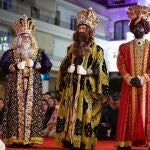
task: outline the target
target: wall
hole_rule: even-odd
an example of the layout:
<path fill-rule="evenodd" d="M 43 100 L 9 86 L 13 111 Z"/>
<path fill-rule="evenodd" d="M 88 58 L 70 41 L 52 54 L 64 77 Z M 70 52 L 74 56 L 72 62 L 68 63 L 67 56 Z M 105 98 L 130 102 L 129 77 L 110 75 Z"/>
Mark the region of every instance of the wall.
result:
<path fill-rule="evenodd" d="M 52 35 L 44 32 L 38 31 L 36 31 L 36 35 L 35 33 L 38 44 L 39 48 L 40 48 L 44 49 L 47 54 L 52 54 L 54 50 L 53 48 L 54 46 L 54 39 Z"/>
<path fill-rule="evenodd" d="M 83 9 L 83 8 L 87 9 L 87 8 L 91 7 L 95 10 L 97 14 L 100 19 L 100 24 L 97 26 L 96 31 L 97 36 L 104 38 L 107 36 L 107 31 L 108 17 L 106 16 L 107 14 L 107 9 L 105 7 L 98 5 L 94 5 L 97 3 L 94 3 L 88 0 L 85 2 L 86 1 L 76 0 L 77 1 L 71 0 L 64 0 L 66 1 L 57 0 L 57 8 L 60 12 L 61 10 L 61 20 L 66 21 L 64 22 L 70 23 L 70 20 L 72 16 L 76 17 L 78 11 L 84 10 Z M 70 3 L 70 4 L 66 2 L 65 1 L 71 2 Z M 81 7 L 77 6 L 80 5 Z M 73 5 L 74 4 L 76 5 Z"/>
<path fill-rule="evenodd" d="M 54 39 L 54 50 L 53 54 L 54 56 L 63 57 L 61 58 L 65 57 L 65 56 L 67 52 L 67 47 L 70 45 L 72 40 L 70 39 L 71 40 L 66 40 L 62 38 L 58 37 L 55 36 Z"/>
<path fill-rule="evenodd" d="M 41 0 L 43 1 L 39 0 L 35 0 L 35 5 L 38 9 L 39 8 L 52 12 L 56 12 L 56 0 Z"/>
<path fill-rule="evenodd" d="M 120 44 L 124 43 L 126 41 L 108 41 L 100 39 L 97 39 L 96 37 L 95 42 L 103 48 L 104 52 L 104 57 L 106 62 L 107 68 L 108 71 L 111 72 L 117 72 L 118 70 L 116 64 L 117 57 L 118 51 Z"/>
<path fill-rule="evenodd" d="M 71 9 L 66 7 L 67 6 L 58 5 L 57 8 L 58 11 L 60 11 L 60 18 L 61 22 L 59 23 L 62 23 L 62 26 L 68 26 L 66 27 L 70 28 L 71 18 L 75 18 L 76 16 L 76 11 L 72 10 Z"/>
<path fill-rule="evenodd" d="M 126 13 L 127 7 L 125 8 L 119 8 L 109 9 L 108 12 L 109 17 L 109 21 L 108 30 L 107 28 L 109 40 L 114 40 L 114 24 L 116 21 L 125 20 L 129 20 L 127 14 Z"/>

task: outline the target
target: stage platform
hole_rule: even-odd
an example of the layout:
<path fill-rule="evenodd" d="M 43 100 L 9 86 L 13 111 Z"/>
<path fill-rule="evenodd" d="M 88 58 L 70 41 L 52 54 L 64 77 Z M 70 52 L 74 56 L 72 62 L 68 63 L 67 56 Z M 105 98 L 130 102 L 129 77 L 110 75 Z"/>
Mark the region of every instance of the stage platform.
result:
<path fill-rule="evenodd" d="M 44 142 L 41 146 L 33 148 L 6 148 L 6 150 L 69 150 L 69 149 L 61 147 L 60 146 L 56 144 L 55 139 L 51 139 L 48 138 L 44 139 Z M 115 147 L 116 142 L 115 141 L 107 140 L 105 141 L 98 141 L 96 147 L 96 149 L 94 150 L 116 150 Z M 147 150 L 147 148 L 145 147 L 132 147 L 132 150 Z"/>

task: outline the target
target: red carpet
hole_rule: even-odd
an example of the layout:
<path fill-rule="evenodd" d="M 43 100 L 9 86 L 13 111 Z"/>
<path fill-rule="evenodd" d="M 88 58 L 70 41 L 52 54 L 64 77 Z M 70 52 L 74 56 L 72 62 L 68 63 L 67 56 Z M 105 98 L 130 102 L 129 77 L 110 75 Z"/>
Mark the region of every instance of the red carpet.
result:
<path fill-rule="evenodd" d="M 67 150 L 67 148 L 63 148 L 57 145 L 54 139 L 45 139 L 43 145 L 39 146 L 40 147 L 30 148 L 6 148 L 6 150 Z M 115 150 L 115 141 L 98 141 L 96 147 L 96 149 L 94 150 Z M 132 150 L 147 150 L 147 148 L 143 147 L 133 147 Z"/>

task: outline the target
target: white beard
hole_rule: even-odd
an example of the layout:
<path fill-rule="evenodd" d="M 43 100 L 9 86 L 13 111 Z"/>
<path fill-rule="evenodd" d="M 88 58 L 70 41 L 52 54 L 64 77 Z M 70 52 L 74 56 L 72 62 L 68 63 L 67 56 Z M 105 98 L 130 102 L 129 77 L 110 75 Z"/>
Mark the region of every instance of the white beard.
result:
<path fill-rule="evenodd" d="M 22 59 L 28 59 L 32 57 L 32 51 L 31 46 L 29 42 L 22 42 L 21 46 L 18 50 L 18 53 L 20 53 Z"/>
<path fill-rule="evenodd" d="M 21 44 L 21 48 L 25 50 L 29 49 L 31 45 L 31 43 L 29 42 L 22 42 Z"/>
<path fill-rule="evenodd" d="M 23 59 L 27 59 L 30 58 L 30 49 L 25 49 L 21 48 L 21 56 Z"/>

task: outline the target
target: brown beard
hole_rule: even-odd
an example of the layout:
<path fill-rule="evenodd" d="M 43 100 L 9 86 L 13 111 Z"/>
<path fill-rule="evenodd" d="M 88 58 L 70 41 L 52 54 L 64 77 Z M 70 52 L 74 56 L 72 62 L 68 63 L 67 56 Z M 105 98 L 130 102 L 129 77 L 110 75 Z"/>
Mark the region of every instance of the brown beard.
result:
<path fill-rule="evenodd" d="M 84 55 L 90 51 L 89 46 L 90 43 L 93 43 L 94 40 L 93 35 L 93 31 L 89 28 L 87 28 L 87 32 L 80 32 L 80 34 L 77 30 L 73 35 L 74 45 L 74 50 L 75 56 L 79 57 L 83 57 Z"/>

